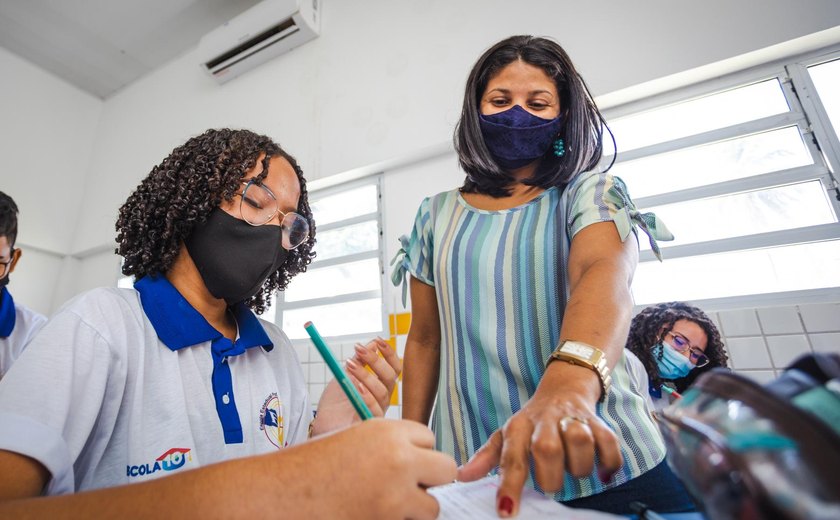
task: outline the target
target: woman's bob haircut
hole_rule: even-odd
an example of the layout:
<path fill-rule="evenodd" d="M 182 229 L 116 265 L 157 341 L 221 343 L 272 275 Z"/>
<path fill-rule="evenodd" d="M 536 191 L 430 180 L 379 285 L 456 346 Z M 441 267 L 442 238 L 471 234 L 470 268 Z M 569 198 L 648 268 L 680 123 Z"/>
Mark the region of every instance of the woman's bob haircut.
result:
<path fill-rule="evenodd" d="M 467 176 L 461 190 L 470 193 L 479 193 L 500 197 L 508 195 L 514 179 L 510 172 L 503 169 L 496 163 L 486 145 L 479 125 L 480 103 L 488 83 L 499 71 L 512 62 L 519 60 L 542 69 L 555 82 L 561 105 L 562 128 L 558 136 L 564 140 L 566 152 L 562 157 L 556 157 L 550 148 L 540 160 L 534 176 L 521 182 L 546 189 L 554 186 L 563 187 L 578 174 L 592 169 L 600 162 L 602 155 L 602 136 L 607 124 L 596 106 L 584 81 L 561 46 L 550 39 L 530 36 L 513 36 L 498 43 L 486 51 L 478 60 L 471 71 L 466 85 L 461 116 L 454 133 L 454 145 L 461 165 Z"/>

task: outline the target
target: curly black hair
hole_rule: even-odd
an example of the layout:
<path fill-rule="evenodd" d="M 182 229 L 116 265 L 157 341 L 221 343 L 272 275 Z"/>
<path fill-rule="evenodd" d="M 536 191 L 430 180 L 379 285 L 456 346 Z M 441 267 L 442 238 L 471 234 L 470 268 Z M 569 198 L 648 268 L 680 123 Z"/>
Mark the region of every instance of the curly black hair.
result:
<path fill-rule="evenodd" d="M 702 328 L 707 337 L 707 346 L 704 352 L 709 359 L 708 365 L 694 369 L 686 376 L 673 381 L 679 392 L 684 391 L 701 374 L 716 367 L 727 367 L 728 357 L 717 327 L 702 310 L 687 303 L 675 301 L 653 305 L 642 310 L 632 320 L 626 346 L 631 351 L 641 360 L 647 371 L 652 388 L 658 388 L 663 382 L 658 370 L 652 347 L 663 340 L 676 322 L 683 319 L 695 323 Z"/>
<path fill-rule="evenodd" d="M 0 190 L 0 236 L 6 236 L 10 246 L 14 246 L 16 240 L 18 227 L 18 216 L 19 210 L 14 200 L 8 195 Z"/>
<path fill-rule="evenodd" d="M 204 222 L 212 211 L 218 207 L 223 200 L 230 201 L 239 190 L 241 180 L 255 165 L 260 155 L 264 154 L 261 174 L 256 177 L 260 182 L 267 175 L 269 162 L 273 156 L 282 156 L 291 164 L 297 175 L 300 185 L 300 195 L 297 212 L 309 221 L 310 233 L 307 240 L 289 253 L 288 257 L 278 270 L 270 275 L 259 292 L 244 303 L 259 315 L 266 309 L 272 293 L 286 288 L 292 277 L 305 270 L 314 258 L 315 225 L 309 204 L 305 180 L 301 169 L 294 158 L 268 137 L 247 130 L 211 129 L 176 148 L 159 165 L 155 166 L 121 207 L 116 225 L 118 246 L 115 252 L 125 258 L 122 273 L 137 278 L 167 272 L 172 266 L 184 241 L 197 224 Z"/>

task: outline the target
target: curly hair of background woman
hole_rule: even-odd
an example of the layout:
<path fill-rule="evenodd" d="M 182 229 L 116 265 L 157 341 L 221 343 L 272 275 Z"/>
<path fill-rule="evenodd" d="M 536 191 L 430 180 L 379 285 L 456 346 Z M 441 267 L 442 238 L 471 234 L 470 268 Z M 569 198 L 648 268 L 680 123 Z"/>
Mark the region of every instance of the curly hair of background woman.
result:
<path fill-rule="evenodd" d="M 684 302 L 669 302 L 658 304 L 645 308 L 633 318 L 625 347 L 636 355 L 643 364 L 648 374 L 652 388 L 659 388 L 663 380 L 660 376 L 652 346 L 662 341 L 678 320 L 687 320 L 695 323 L 702 328 L 708 339 L 705 355 L 710 359 L 708 365 L 692 370 L 687 376 L 674 381 L 678 391 L 683 391 L 701 374 L 713 368 L 727 366 L 728 358 L 718 330 L 713 321 L 700 309 Z M 658 356 L 662 356 L 661 349 Z"/>

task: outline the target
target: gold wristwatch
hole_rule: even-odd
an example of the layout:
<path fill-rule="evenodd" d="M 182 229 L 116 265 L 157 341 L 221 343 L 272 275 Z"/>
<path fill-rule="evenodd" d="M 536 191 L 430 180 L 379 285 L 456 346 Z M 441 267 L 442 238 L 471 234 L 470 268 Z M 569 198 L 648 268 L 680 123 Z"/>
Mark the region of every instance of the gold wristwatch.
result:
<path fill-rule="evenodd" d="M 550 356 L 546 364 L 547 367 L 552 361 L 557 360 L 564 361 L 576 365 L 588 368 L 596 372 L 600 380 L 602 392 L 598 402 L 603 402 L 609 390 L 611 383 L 610 369 L 608 368 L 604 352 L 599 349 L 585 343 L 577 341 L 567 340 L 560 343 L 560 344 Z"/>

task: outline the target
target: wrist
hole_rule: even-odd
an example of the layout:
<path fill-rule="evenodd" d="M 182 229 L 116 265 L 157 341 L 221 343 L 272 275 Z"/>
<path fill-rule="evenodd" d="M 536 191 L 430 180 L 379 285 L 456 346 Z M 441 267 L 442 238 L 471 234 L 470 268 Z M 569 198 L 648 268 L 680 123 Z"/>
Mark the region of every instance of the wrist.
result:
<path fill-rule="evenodd" d="M 608 367 L 605 353 L 599 349 L 593 346 L 582 342 L 569 340 L 563 340 L 558 346 L 548 359 L 546 365 L 546 370 L 556 361 L 571 365 L 588 370 L 596 376 L 599 382 L 601 391 L 599 396 L 598 401 L 603 402 L 609 392 L 611 381 L 610 369 Z"/>
<path fill-rule="evenodd" d="M 596 373 L 589 368 L 558 360 L 549 364 L 540 383 L 540 388 L 551 388 L 550 392 L 561 400 L 568 401 L 572 395 L 581 397 L 586 401 L 596 405 L 600 400 L 603 392 L 600 379 Z"/>

